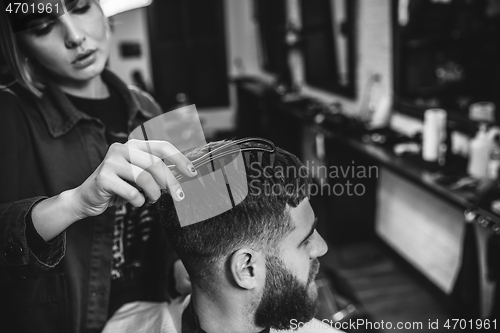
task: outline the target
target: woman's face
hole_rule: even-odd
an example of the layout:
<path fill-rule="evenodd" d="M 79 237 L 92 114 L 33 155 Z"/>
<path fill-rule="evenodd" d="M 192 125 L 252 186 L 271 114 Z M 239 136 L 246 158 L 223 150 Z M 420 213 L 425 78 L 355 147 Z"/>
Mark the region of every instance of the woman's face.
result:
<path fill-rule="evenodd" d="M 103 70 L 109 55 L 110 31 L 108 23 L 102 12 L 100 6 L 96 0 L 79 0 L 77 4 L 67 13 L 53 20 L 37 25 L 32 28 L 19 33 L 21 42 L 28 57 L 34 59 L 60 81 L 83 82 L 88 81 L 98 76 Z M 55 1 L 37 1 L 44 3 L 58 3 Z M 64 1 L 68 3 L 77 2 L 76 1 Z"/>

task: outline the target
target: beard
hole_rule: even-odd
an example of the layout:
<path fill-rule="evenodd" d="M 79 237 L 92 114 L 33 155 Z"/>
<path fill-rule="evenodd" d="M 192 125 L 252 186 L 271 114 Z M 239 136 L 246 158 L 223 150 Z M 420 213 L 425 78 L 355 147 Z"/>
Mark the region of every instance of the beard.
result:
<path fill-rule="evenodd" d="M 307 283 L 300 282 L 285 266 L 283 262 L 277 257 L 273 256 L 266 256 L 266 268 L 267 272 L 263 295 L 255 313 L 255 324 L 259 327 L 271 328 L 279 330 L 291 329 L 291 320 L 295 319 L 299 322 L 307 322 L 311 320 L 316 312 L 317 302 L 317 290 L 314 284 L 314 280 L 319 268 L 319 263 L 318 259 L 314 259 L 311 266 Z"/>

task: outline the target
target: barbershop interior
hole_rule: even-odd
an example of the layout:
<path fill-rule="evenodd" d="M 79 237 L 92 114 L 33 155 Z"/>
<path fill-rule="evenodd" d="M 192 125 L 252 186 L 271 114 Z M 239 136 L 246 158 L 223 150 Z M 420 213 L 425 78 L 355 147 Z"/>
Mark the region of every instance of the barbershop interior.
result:
<path fill-rule="evenodd" d="M 500 323 L 500 0 L 166 0 L 142 1 L 100 0 L 111 27 L 111 39 L 106 68 L 126 83 L 149 93 L 165 113 L 195 104 L 205 142 L 245 138 L 264 138 L 299 157 L 313 179 L 309 200 L 317 220 L 316 230 L 328 246 L 328 251 L 318 259 L 321 264 L 316 280 L 318 308 L 314 317 L 326 324 L 344 332 L 400 332 L 497 331 Z M 17 78 L 4 55 L 0 59 L 0 84 L 7 87 Z M 2 266 L 17 255 L 18 248 L 4 237 Z M 21 159 L 13 162 L 12 168 L 22 164 Z"/>

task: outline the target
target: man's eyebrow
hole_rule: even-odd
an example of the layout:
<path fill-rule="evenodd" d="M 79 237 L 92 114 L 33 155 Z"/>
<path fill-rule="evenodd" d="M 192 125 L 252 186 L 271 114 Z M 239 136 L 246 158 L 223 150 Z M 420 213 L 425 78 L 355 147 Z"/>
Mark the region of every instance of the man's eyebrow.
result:
<path fill-rule="evenodd" d="M 315 217 L 313 225 L 311 227 L 310 231 L 308 233 L 300 243 L 299 246 L 303 244 L 314 232 L 316 228 L 318 220 L 317 217 Z"/>

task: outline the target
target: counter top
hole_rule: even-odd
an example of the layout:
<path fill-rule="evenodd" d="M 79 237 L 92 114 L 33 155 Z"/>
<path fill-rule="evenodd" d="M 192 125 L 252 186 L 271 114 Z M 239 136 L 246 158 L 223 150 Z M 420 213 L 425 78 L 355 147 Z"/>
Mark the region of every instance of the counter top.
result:
<path fill-rule="evenodd" d="M 341 114 L 331 114 L 329 108 L 314 100 L 299 96 L 288 96 L 284 98 L 272 92 L 269 86 L 260 86 L 251 81 L 242 83 L 251 86 L 246 87 L 252 93 L 266 99 L 270 103 L 274 105 L 273 112 L 279 112 L 283 116 L 293 117 L 305 125 L 312 127 L 313 131 L 324 134 L 326 138 L 349 147 L 408 180 L 426 189 L 460 209 L 466 210 L 471 207 L 479 192 L 475 189 L 465 189 L 457 190 L 450 188 L 455 182 L 443 181 L 446 176 L 452 175 L 455 170 L 425 162 L 418 156 L 398 156 L 393 151 L 393 145 L 384 145 L 363 142 L 362 137 L 366 132 L 359 123 Z M 490 210 L 491 197 L 475 210 L 481 215 L 485 216 L 495 231 L 500 234 L 500 216 Z M 490 182 L 483 182 L 479 188 L 487 186 Z M 494 199 L 499 199 L 500 195 L 496 193 Z M 461 168 L 465 173 L 465 164 Z M 447 166 L 453 166 L 452 162 Z"/>
<path fill-rule="evenodd" d="M 440 184 L 435 179 L 442 174 L 438 172 L 428 170 L 412 163 L 407 158 L 395 155 L 390 148 L 372 144 L 363 143 L 362 141 L 340 135 L 333 135 L 331 138 L 340 142 L 364 154 L 394 172 L 426 188 L 437 195 L 460 208 L 465 209 L 469 207 L 476 193 L 470 191 L 454 191 Z"/>
<path fill-rule="evenodd" d="M 315 124 L 311 110 L 305 111 L 292 106 L 284 108 L 291 116 L 297 117 L 303 122 L 311 126 L 315 132 L 322 133 L 328 138 L 351 148 L 361 153 L 375 162 L 425 189 L 464 211 L 472 206 L 479 193 L 477 189 L 452 189 L 454 182 L 447 182 L 439 181 L 462 169 L 465 174 L 466 160 L 458 162 L 464 165 L 459 168 L 441 167 L 436 164 L 424 162 L 418 155 L 408 156 L 398 156 L 393 151 L 393 145 L 382 145 L 374 143 L 366 143 L 361 139 L 362 135 L 351 135 L 348 133 L 336 131 L 329 126 L 327 121 L 321 124 Z M 475 210 L 480 214 L 486 216 L 489 222 L 497 232 L 500 232 L 500 216 L 491 211 L 490 206 L 491 198 L 484 201 L 482 205 Z M 489 181 L 480 182 L 479 188 L 482 188 L 493 182 Z M 457 180 L 461 177 L 456 176 Z"/>

